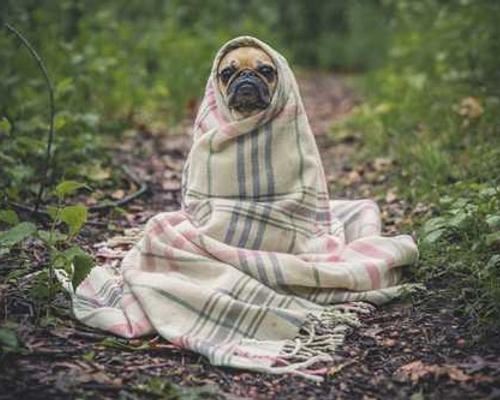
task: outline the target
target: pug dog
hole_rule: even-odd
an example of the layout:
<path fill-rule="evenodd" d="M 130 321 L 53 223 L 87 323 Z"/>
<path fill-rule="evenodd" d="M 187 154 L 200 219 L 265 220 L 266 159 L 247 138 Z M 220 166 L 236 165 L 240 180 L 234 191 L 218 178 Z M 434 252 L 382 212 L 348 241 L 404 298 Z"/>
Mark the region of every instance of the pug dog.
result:
<path fill-rule="evenodd" d="M 226 101 L 230 110 L 237 119 L 249 117 L 265 109 L 270 105 L 276 86 L 278 78 L 277 73 L 277 68 L 269 55 L 263 50 L 257 47 L 249 46 L 244 46 L 233 49 L 223 56 L 217 68 L 218 86 Z"/>

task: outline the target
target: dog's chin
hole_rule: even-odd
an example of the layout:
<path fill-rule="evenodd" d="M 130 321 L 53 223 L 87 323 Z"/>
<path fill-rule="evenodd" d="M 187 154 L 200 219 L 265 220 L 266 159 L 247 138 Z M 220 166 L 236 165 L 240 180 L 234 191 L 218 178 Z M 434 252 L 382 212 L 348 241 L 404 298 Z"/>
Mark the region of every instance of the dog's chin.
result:
<path fill-rule="evenodd" d="M 256 99 L 258 100 L 247 100 L 236 102 L 229 104 L 229 108 L 234 111 L 243 116 L 250 116 L 256 114 L 261 111 L 266 109 L 269 105 L 269 103 Z"/>
<path fill-rule="evenodd" d="M 257 92 L 250 95 L 248 93 L 242 94 L 236 92 L 229 96 L 228 97 L 228 105 L 231 110 L 242 116 L 248 117 L 268 108 L 270 104 L 270 99 L 261 97 Z"/>

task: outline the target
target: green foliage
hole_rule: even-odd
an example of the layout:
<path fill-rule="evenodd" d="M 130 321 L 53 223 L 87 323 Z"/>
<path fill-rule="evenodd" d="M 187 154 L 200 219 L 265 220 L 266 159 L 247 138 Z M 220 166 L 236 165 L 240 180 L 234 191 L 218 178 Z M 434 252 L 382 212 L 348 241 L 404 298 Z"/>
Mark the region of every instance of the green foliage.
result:
<path fill-rule="evenodd" d="M 500 116 L 497 111 L 500 103 L 500 71 L 498 58 L 493 55 L 500 53 L 500 29 L 497 22 L 500 15 L 500 4 L 485 0 L 476 2 L 444 3 L 434 0 L 421 2 L 395 1 L 394 6 L 394 34 L 387 65 L 371 73 L 363 82 L 365 92 L 370 96 L 370 101 L 355 111 L 355 116 L 338 129 L 355 130 L 362 133 L 365 147 L 373 153 L 386 152 L 387 147 L 394 158 L 401 161 L 402 174 L 405 181 L 411 180 L 411 195 L 416 198 L 426 194 L 437 186 L 472 177 L 485 181 L 499 176 L 500 136 Z"/>
<path fill-rule="evenodd" d="M 463 311 L 468 313 L 477 321 L 499 324 L 500 311 L 498 255 L 500 250 L 498 243 L 500 155 L 500 114 L 498 108 L 500 101 L 500 28 L 500 3 L 486 0 L 451 2 L 432 0 L 417 1 L 391 0 L 383 3 L 393 9 L 393 36 L 386 64 L 366 75 L 359 83 L 367 98 L 363 105 L 357 108 L 351 118 L 334 128 L 333 134 L 340 136 L 354 132 L 361 137 L 363 148 L 360 157 L 388 155 L 398 163 L 400 171 L 394 179 L 399 191 L 414 203 L 425 202 L 433 204 L 438 213 L 436 217 L 424 222 L 421 231 L 421 261 L 414 272 L 423 281 L 433 282 L 436 277 L 444 277 L 451 283 L 448 288 L 463 300 Z"/>
<path fill-rule="evenodd" d="M 14 226 L 8 230 L 0 233 L 0 246 L 9 248 L 14 246 L 31 236 L 36 232 L 36 227 L 33 223 L 27 222 L 23 222 Z"/>
<path fill-rule="evenodd" d="M 384 5 L 378 0 L 360 0 L 345 2 L 318 1 L 312 6 L 308 0 L 270 2 L 261 0 L 223 2 L 219 0 L 197 1 L 174 0 L 166 2 L 154 0 L 128 1 L 124 4 L 112 1 L 50 0 L 40 2 L 33 0 L 5 0 L 1 4 L 0 23 L 9 22 L 24 34 L 44 60 L 54 85 L 56 110 L 55 127 L 55 147 L 51 183 L 64 179 L 87 180 L 86 172 L 98 161 L 110 162 L 102 148 L 127 125 L 134 124 L 157 130 L 176 123 L 192 110 L 203 89 L 215 52 L 223 42 L 237 35 L 252 34 L 262 38 L 279 48 L 298 65 L 349 70 L 371 67 L 380 63 L 387 49 L 391 8 Z M 21 46 L 18 39 L 4 30 L 0 36 L 0 174 L 0 188 L 8 200 L 31 199 L 36 194 L 40 180 L 39 172 L 44 169 L 44 153 L 49 114 L 44 80 L 26 49 Z"/>
<path fill-rule="evenodd" d="M 16 225 L 19 221 L 19 219 L 15 211 L 11 210 L 0 210 L 0 222 L 3 222 L 9 225 Z"/>
<path fill-rule="evenodd" d="M 66 276 L 70 276 L 73 289 L 74 291 L 90 272 L 94 265 L 94 263 L 91 256 L 78 246 L 74 246 L 67 248 L 71 243 L 87 220 L 87 208 L 81 204 L 75 205 L 60 205 L 48 208 L 48 212 L 52 220 L 50 231 L 38 231 L 37 237 L 43 241 L 49 250 L 50 256 L 50 263 L 48 267 L 48 272 L 49 288 L 48 293 L 49 301 L 53 296 L 53 282 L 55 269 L 61 269 L 65 271 Z M 55 193 L 61 203 L 68 196 L 79 189 L 85 187 L 84 184 L 74 181 L 63 181 L 56 186 Z M 68 235 L 59 231 L 58 226 L 62 223 L 66 224 Z M 62 250 L 63 246 L 67 250 Z"/>
<path fill-rule="evenodd" d="M 87 186 L 79 182 L 73 181 L 63 181 L 57 185 L 55 189 L 55 193 L 59 199 L 61 199 L 73 193 L 79 189 Z"/>
<path fill-rule="evenodd" d="M 81 254 L 75 254 L 71 260 L 73 267 L 73 271 L 71 283 L 74 290 L 78 287 L 83 280 L 87 277 L 94 265 L 94 262 L 91 256 L 85 253 Z"/>
<path fill-rule="evenodd" d="M 418 266 L 415 270 L 415 274 L 422 279 L 430 282 L 438 276 L 445 274 L 449 278 L 448 288 L 455 292 L 464 305 L 462 312 L 472 316 L 479 322 L 495 325 L 500 317 L 500 227 L 500 188 L 489 187 L 484 184 L 459 183 L 453 186 L 453 190 L 439 200 L 439 216 L 426 220 L 421 230 L 420 246 L 422 251 L 422 257 Z"/>
<path fill-rule="evenodd" d="M 47 301 L 50 309 L 51 303 L 58 288 L 55 279 L 56 270 L 61 270 L 64 276 L 68 276 L 74 291 L 90 272 L 94 265 L 93 258 L 81 248 L 72 244 L 87 219 L 87 208 L 81 204 L 75 205 L 63 205 L 65 198 L 86 185 L 74 181 L 64 181 L 56 186 L 54 193 L 59 200 L 59 205 L 48 208 L 48 213 L 52 221 L 49 230 L 38 229 L 34 223 L 28 222 L 20 222 L 15 212 L 11 210 L 0 210 L 0 221 L 14 225 L 9 229 L 0 233 L 0 249 L 10 251 L 21 245 L 25 239 L 32 238 L 41 241 L 45 246 L 49 254 L 49 261 L 47 266 L 38 274 L 32 290 L 33 296 L 38 299 Z M 64 224 L 68 234 L 60 231 L 59 227 Z"/>
<path fill-rule="evenodd" d="M 68 226 L 70 235 L 73 236 L 77 234 L 87 219 L 87 209 L 84 205 L 78 204 L 80 205 L 68 206 L 61 209 L 59 215 L 60 220 Z"/>
<path fill-rule="evenodd" d="M 5 353 L 18 351 L 20 345 L 16 335 L 15 331 L 6 327 L 0 327 L 0 354 Z"/>

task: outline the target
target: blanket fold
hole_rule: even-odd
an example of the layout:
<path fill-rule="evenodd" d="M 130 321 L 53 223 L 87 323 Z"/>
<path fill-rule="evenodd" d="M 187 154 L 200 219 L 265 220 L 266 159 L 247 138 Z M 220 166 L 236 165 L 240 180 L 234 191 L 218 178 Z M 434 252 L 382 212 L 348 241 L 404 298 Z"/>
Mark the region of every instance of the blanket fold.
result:
<path fill-rule="evenodd" d="M 330 200 L 319 152 L 309 126 L 296 82 L 286 60 L 268 45 L 252 37 L 239 37 L 225 44 L 217 54 L 193 130 L 194 142 L 184 167 L 182 187 L 182 210 L 162 213 L 151 218 L 117 270 L 104 266 L 96 267 L 72 296 L 74 315 L 83 323 L 128 338 L 157 333 L 174 344 L 203 354 L 214 364 L 274 373 L 295 373 L 317 380 L 314 363 L 329 360 L 349 330 L 359 325 L 358 316 L 396 297 L 404 286 L 398 285 L 401 267 L 415 262 L 419 252 L 410 236 L 382 237 L 379 207 L 371 200 Z M 270 55 L 277 68 L 278 83 L 270 107 L 249 118 L 234 120 L 216 83 L 216 72 L 219 61 L 230 49 L 244 45 L 258 46 Z"/>

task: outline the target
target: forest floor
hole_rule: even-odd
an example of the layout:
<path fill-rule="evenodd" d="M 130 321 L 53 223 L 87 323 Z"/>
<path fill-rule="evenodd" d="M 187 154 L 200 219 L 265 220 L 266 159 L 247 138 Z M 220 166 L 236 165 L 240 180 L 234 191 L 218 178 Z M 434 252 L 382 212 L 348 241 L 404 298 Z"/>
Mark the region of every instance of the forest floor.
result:
<path fill-rule="evenodd" d="M 349 336 L 328 371 L 324 383 L 315 383 L 296 376 L 276 376 L 211 366 L 204 357 L 179 349 L 158 337 L 126 341 L 85 327 L 70 318 L 67 299 L 60 295 L 57 317 L 41 325 L 38 305 L 26 295 L 30 277 L 44 263 L 44 255 L 35 250 L 33 265 L 28 275 L 18 280 L 0 283 L 0 320 L 15 321 L 24 348 L 20 352 L 0 355 L 0 399 L 20 398 L 27 399 L 101 398 L 120 399 L 165 398 L 169 399 L 224 398 L 263 398 L 419 399 L 500 398 L 500 346 L 499 342 L 470 345 L 463 339 L 472 335 L 470 320 L 456 313 L 457 303 L 443 290 L 448 283 L 438 281 L 426 291 L 405 300 L 382 307 L 372 315 L 363 318 L 363 325 Z M 334 74 L 303 74 L 299 82 L 310 121 L 318 142 L 331 188 L 332 197 L 357 198 L 371 197 L 377 199 L 383 211 L 385 234 L 409 230 L 408 220 L 429 210 L 425 203 L 412 207 L 390 186 L 388 177 L 398 169 L 389 159 L 380 158 L 358 162 L 355 155 L 361 144 L 355 136 L 334 140 L 327 134 L 332 124 L 347 114 L 361 99 Z M 145 126 L 130 132 L 113 150 L 117 164 L 126 165 L 150 186 L 149 194 L 133 202 L 120 212 L 93 216 L 81 235 L 81 244 L 89 249 L 96 243 L 129 227 L 139 226 L 158 211 L 176 210 L 179 206 L 180 172 L 190 144 L 189 127 L 192 119 L 188 119 L 178 128 L 182 134 L 174 135 L 168 132 L 151 132 Z M 124 197 L 123 190 L 115 188 L 114 198 Z"/>

